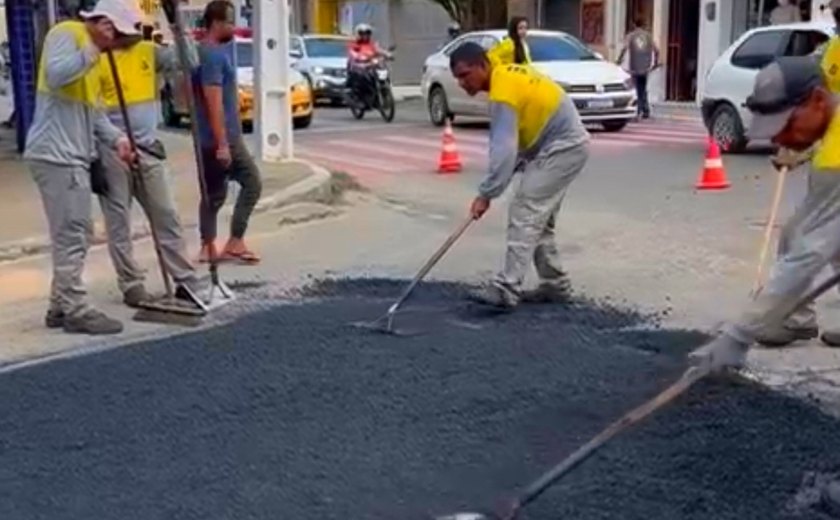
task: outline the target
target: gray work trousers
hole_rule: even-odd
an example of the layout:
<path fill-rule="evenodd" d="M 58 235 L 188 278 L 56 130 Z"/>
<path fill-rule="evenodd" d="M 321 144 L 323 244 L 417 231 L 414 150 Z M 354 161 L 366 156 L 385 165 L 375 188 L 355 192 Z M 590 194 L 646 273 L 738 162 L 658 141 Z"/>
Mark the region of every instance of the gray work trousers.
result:
<path fill-rule="evenodd" d="M 822 270 L 840 256 L 840 171 L 831 170 L 822 172 L 812 171 L 809 175 L 809 187 L 807 195 L 785 226 L 780 239 L 780 251 L 767 282 L 755 300 L 751 302 L 739 320 L 725 328 L 726 333 L 744 343 L 752 343 L 759 332 L 777 326 L 790 318 L 800 300 L 811 288 L 815 278 Z M 799 313 L 793 319 L 808 319 L 807 312 L 814 313 L 812 307 Z"/>
<path fill-rule="evenodd" d="M 503 270 L 496 276 L 495 283 L 519 294 L 528 269 L 533 261 L 541 281 L 548 282 L 560 278 L 563 274 L 559 259 L 559 254 L 555 240 L 555 221 L 568 187 L 584 168 L 589 156 L 588 144 L 583 144 L 570 149 L 561 149 L 549 146 L 526 164 L 517 190 L 509 208 L 506 252 Z"/>
<path fill-rule="evenodd" d="M 164 163 L 159 159 L 140 150 L 139 166 L 133 173 L 113 150 L 101 145 L 99 151 L 108 186 L 107 195 L 99 197 L 108 237 L 108 248 L 118 279 L 119 289 L 124 292 L 133 287 L 144 283 L 144 274 L 133 255 L 131 218 L 132 202 L 135 197 L 150 219 L 159 240 L 164 266 L 175 283 L 195 287 L 197 280 L 195 271 L 188 258 L 180 220 L 175 205 L 169 176 Z"/>
<path fill-rule="evenodd" d="M 62 312 L 67 316 L 75 316 L 82 315 L 90 309 L 86 301 L 86 291 L 82 278 L 87 253 L 89 246 L 89 234 L 92 230 L 91 217 L 91 189 L 89 168 L 33 160 L 28 163 L 31 172 L 40 192 L 48 223 L 51 244 L 52 266 L 53 270 L 50 297 L 50 311 L 55 312 Z"/>

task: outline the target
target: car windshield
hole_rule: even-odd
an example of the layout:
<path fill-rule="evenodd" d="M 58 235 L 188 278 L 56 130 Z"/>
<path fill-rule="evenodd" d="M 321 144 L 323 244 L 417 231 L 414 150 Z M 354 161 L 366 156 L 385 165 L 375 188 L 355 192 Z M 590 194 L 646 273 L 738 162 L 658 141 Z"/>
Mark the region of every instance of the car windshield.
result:
<path fill-rule="evenodd" d="M 590 61 L 600 59 L 581 42 L 569 36 L 560 36 L 528 35 L 527 40 L 532 61 L 536 62 L 557 61 Z"/>
<path fill-rule="evenodd" d="M 236 67 L 253 67 L 253 47 L 251 42 L 236 42 Z"/>
<path fill-rule="evenodd" d="M 348 41 L 343 39 L 333 38 L 307 38 L 304 40 L 307 55 L 312 58 L 343 58 L 347 56 Z"/>

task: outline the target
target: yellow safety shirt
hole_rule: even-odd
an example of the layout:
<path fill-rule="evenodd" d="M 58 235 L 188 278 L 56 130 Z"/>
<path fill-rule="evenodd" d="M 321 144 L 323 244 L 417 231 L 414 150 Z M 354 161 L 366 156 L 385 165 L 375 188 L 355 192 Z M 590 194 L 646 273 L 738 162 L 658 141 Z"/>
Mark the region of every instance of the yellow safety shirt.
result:
<path fill-rule="evenodd" d="M 100 101 L 101 88 L 99 77 L 99 69 L 95 66 L 91 67 L 82 75 L 70 83 L 55 89 L 51 89 L 46 78 L 46 57 L 42 57 L 39 65 L 37 85 L 37 90 L 42 93 L 60 98 L 85 104 L 91 106 L 97 106 Z M 63 21 L 54 26 L 50 31 L 68 31 L 72 33 L 77 45 L 81 49 L 91 44 L 92 40 L 83 21 Z"/>
<path fill-rule="evenodd" d="M 515 45 L 513 41 L 510 37 L 504 37 L 500 42 L 487 51 L 487 57 L 493 65 L 501 65 L 514 64 L 515 58 Z M 532 62 L 529 48 L 526 41 L 523 40 L 522 43 L 525 56 L 525 64 L 529 64 Z"/>
<path fill-rule="evenodd" d="M 551 79 L 529 66 L 511 64 L 493 67 L 488 98 L 491 103 L 500 103 L 511 106 L 517 115 L 519 143 L 520 150 L 526 150 L 535 144 L 546 125 L 554 115 L 565 96 L 564 90 Z"/>

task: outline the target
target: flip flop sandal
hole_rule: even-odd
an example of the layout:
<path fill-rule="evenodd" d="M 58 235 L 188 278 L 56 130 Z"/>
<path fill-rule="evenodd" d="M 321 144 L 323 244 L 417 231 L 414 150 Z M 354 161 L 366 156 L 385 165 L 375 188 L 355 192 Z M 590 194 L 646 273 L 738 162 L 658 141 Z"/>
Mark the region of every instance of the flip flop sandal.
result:
<path fill-rule="evenodd" d="M 234 261 L 241 264 L 248 265 L 254 265 L 259 263 L 261 259 L 254 253 L 249 250 L 245 250 L 237 253 L 227 251 L 222 254 L 222 260 L 227 261 Z"/>

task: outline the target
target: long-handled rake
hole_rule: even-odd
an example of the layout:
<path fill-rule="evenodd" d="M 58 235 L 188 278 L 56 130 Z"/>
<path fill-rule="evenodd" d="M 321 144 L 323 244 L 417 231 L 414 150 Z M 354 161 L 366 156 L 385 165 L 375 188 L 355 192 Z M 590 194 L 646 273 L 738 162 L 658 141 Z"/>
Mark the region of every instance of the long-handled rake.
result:
<path fill-rule="evenodd" d="M 390 306 L 386 313 L 376 320 L 369 322 L 356 322 L 351 325 L 372 330 L 379 332 L 401 336 L 413 335 L 417 333 L 403 330 L 394 329 L 394 321 L 396 313 L 404 302 L 408 299 L 417 285 L 440 260 L 445 254 L 464 233 L 471 224 L 476 220 L 471 216 L 456 229 L 422 267 L 410 284 L 395 303 Z"/>
<path fill-rule="evenodd" d="M 691 367 L 675 383 L 647 402 L 626 414 L 552 468 L 531 484 L 517 497 L 502 515 L 492 513 L 464 512 L 438 517 L 435 520 L 515 520 L 523 507 L 531 502 L 588 458 L 610 440 L 633 425 L 648 417 L 684 393 L 696 383 L 711 373 L 707 365 L 699 367 Z M 835 273 L 810 291 L 798 301 L 775 310 L 775 314 L 768 317 L 769 321 L 780 320 L 804 305 L 813 301 L 828 290 L 840 283 L 840 273 Z"/>

